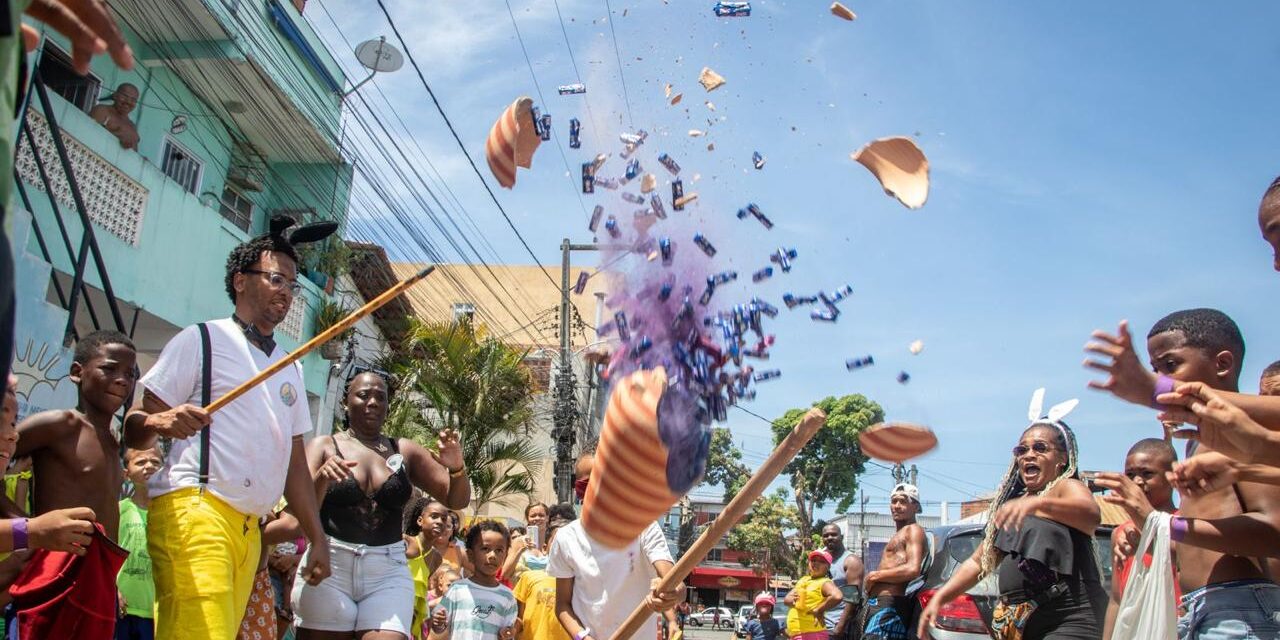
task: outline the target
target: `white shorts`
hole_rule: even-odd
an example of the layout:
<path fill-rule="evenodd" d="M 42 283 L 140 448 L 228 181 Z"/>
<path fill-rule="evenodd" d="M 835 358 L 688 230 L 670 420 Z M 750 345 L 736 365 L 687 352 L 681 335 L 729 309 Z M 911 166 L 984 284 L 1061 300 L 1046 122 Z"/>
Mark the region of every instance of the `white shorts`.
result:
<path fill-rule="evenodd" d="M 331 575 L 317 586 L 308 585 L 300 575 L 295 580 L 292 596 L 298 627 L 313 630 L 346 632 L 376 630 L 394 631 L 408 636 L 412 619 L 415 594 L 403 540 L 384 546 L 353 545 L 330 537 Z M 307 560 L 305 556 L 299 564 L 299 572 L 306 566 Z"/>

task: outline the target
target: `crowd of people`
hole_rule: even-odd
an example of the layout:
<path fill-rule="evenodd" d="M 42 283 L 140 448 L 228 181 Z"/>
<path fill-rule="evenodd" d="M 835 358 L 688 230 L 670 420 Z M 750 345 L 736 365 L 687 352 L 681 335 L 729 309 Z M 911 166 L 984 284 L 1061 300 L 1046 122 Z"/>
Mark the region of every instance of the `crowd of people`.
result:
<path fill-rule="evenodd" d="M 301 367 L 288 365 L 213 414 L 203 408 L 287 356 L 272 337 L 299 292 L 297 244 L 306 241 L 285 221 L 230 252 L 224 283 L 233 313 L 187 327 L 165 345 L 155 365 L 140 376 L 136 346 L 121 332 L 102 331 L 79 337 L 69 371 L 78 393 L 76 406 L 17 419 L 16 381 L 8 373 L 13 344 L 13 281 L 9 242 L 0 242 L 0 380 L 8 380 L 0 411 L 0 460 L 10 472 L 0 504 L 0 571 L 6 637 L 146 640 L 150 638 L 425 640 L 606 640 L 641 614 L 640 636 L 675 638 L 689 612 L 684 586 L 662 588 L 676 564 L 656 523 L 623 549 L 603 545 L 586 533 L 574 504 L 528 506 L 523 527 L 459 515 L 472 498 L 458 433 L 442 431 L 434 448 L 383 433 L 395 381 L 379 370 L 361 369 L 345 381 L 342 430 L 305 441 L 312 428 Z M 1255 395 L 1239 390 L 1246 342 L 1234 320 L 1216 309 L 1170 312 L 1148 331 L 1144 366 L 1126 322 L 1116 332 L 1094 331 L 1086 365 L 1106 375 L 1090 386 L 1152 410 L 1165 436 L 1138 440 L 1123 459 L 1123 472 L 1081 476 L 1076 433 L 1066 423 L 1073 401 L 1042 412 L 1038 393 L 988 511 L 981 543 L 922 604 L 919 589 L 930 560 L 918 488 L 899 483 L 889 497 L 896 531 L 874 570 L 843 546 L 843 533 L 834 524 L 821 530 L 822 547 L 807 553 L 806 569 L 785 596 L 786 622 L 775 620 L 776 595 L 762 592 L 743 630 L 755 640 L 902 640 L 928 637 L 947 604 L 989 578 L 998 594 L 990 632 L 997 639 L 1133 639 L 1128 593 L 1146 566 L 1170 567 L 1172 588 L 1156 598 L 1177 613 L 1176 636 L 1183 640 L 1280 639 L 1280 361 L 1266 368 Z M 75 67 L 84 73 L 92 56 L 106 52 L 125 68 L 134 58 L 104 4 L 96 0 L 7 0 L 0 29 L 0 108 L 14 112 L 23 47 L 34 47 L 33 29 L 20 21 L 23 11 L 71 38 Z M 1113 577 L 1108 591 L 1092 542 L 1102 518 L 1090 482 L 1131 517 L 1112 533 Z M 1257 222 L 1280 270 L 1280 185 L 1279 179 L 1263 195 Z M 1156 558 L 1146 543 L 1163 522 L 1173 551 Z M 585 454 L 577 463 L 576 494 L 581 497 L 591 477 L 592 458 Z M 0 137 L 0 157 L 12 158 L 12 130 Z M 124 118 L 135 91 L 118 90 Z M 1189 440 L 1182 460 L 1170 442 Z"/>

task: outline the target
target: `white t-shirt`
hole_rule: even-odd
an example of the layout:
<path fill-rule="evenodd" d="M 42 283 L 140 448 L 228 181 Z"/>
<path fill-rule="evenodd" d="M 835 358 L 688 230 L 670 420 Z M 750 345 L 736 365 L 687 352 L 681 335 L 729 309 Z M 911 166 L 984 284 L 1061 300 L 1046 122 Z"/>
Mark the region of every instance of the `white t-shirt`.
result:
<path fill-rule="evenodd" d="M 590 539 L 579 519 L 557 530 L 549 554 L 547 573 L 556 578 L 575 578 L 571 607 L 582 623 L 591 629 L 591 636 L 597 639 L 609 638 L 620 628 L 634 609 L 641 604 L 649 593 L 652 579 L 657 576 L 652 564 L 660 560 L 673 561 L 662 530 L 655 523 L 646 528 L 638 539 L 623 549 L 613 549 Z M 637 633 L 638 638 L 651 637 L 656 621 L 651 614 L 642 628 L 651 630 Z"/>
<path fill-rule="evenodd" d="M 282 495 L 292 450 L 292 438 L 312 429 L 301 369 L 295 362 L 213 414 L 210 428 L 210 491 L 245 515 L 263 515 L 269 513 Z M 201 403 L 202 359 L 201 337 L 197 326 L 187 326 L 164 347 L 156 364 L 144 375 L 140 383 L 170 407 Z M 212 353 L 211 400 L 218 399 L 286 355 L 278 346 L 269 357 L 247 341 L 241 328 L 230 318 L 208 322 Z M 153 498 L 181 488 L 199 486 L 200 435 L 183 440 L 170 440 L 164 466 L 148 480 L 148 491 Z"/>

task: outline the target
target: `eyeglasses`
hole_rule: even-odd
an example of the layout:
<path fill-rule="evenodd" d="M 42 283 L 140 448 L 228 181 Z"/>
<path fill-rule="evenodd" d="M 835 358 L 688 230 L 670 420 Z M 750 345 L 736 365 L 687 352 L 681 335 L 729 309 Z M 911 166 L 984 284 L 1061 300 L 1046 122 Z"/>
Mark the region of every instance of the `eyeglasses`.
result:
<path fill-rule="evenodd" d="M 1021 457 L 1032 451 L 1039 454 L 1046 454 L 1050 451 L 1056 448 L 1048 443 L 1041 441 L 1035 441 L 1030 447 L 1020 444 L 1012 448 L 1012 452 L 1015 457 Z"/>
<path fill-rule="evenodd" d="M 268 270 L 246 269 L 242 273 L 263 275 L 266 276 L 271 287 L 277 289 L 287 289 L 292 295 L 296 296 L 301 290 L 301 285 L 295 279 L 290 279 L 282 273 Z"/>

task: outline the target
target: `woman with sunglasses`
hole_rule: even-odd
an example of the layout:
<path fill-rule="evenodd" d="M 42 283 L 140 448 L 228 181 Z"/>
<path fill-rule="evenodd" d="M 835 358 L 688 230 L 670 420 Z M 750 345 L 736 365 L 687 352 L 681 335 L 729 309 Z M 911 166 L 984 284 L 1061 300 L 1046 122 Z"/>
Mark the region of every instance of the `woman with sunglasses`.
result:
<path fill-rule="evenodd" d="M 917 635 L 925 639 L 941 608 L 994 573 L 1000 596 L 992 620 L 992 637 L 1001 640 L 1077 639 L 1096 640 L 1101 637 L 1108 596 L 1101 583 L 1101 575 L 1094 551 L 1094 533 L 1100 522 L 1100 511 L 1087 485 L 1079 479 L 1076 439 L 1062 419 L 1076 404 L 1074 400 L 1052 407 L 1047 418 L 1040 418 L 1042 390 L 1033 397 L 1030 424 L 1013 450 L 1013 460 L 988 510 L 985 537 L 972 556 L 959 566 L 922 612 Z"/>
<path fill-rule="evenodd" d="M 409 637 L 413 614 L 414 588 L 402 535 L 402 514 L 416 487 L 454 509 L 467 506 L 471 496 L 457 433 L 449 430 L 439 434 L 439 451 L 431 451 L 407 439 L 390 438 L 382 433 L 391 394 L 386 376 L 376 371 L 362 371 L 350 378 L 344 391 L 345 431 L 313 439 L 307 446 L 308 461 L 321 503 L 320 517 L 331 546 L 333 572 L 330 578 L 315 586 L 296 581 L 294 595 L 299 640 L 401 640 Z"/>

